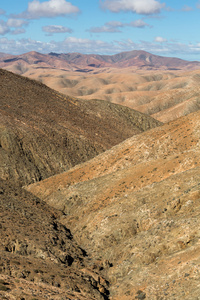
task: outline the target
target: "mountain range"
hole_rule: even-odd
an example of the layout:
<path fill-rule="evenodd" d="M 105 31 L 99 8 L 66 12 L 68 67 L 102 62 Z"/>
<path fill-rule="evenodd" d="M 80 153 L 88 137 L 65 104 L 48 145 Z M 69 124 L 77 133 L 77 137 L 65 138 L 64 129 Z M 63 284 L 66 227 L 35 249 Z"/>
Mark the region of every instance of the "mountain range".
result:
<path fill-rule="evenodd" d="M 52 52 L 48 54 L 42 54 L 34 51 L 19 55 L 8 55 L 1 53 L 0 58 L 0 67 L 7 67 L 12 65 L 16 67 L 19 71 L 27 66 L 32 64 L 47 68 L 48 67 L 61 69 L 66 70 L 74 70 L 78 72 L 89 72 L 94 71 L 94 69 L 110 67 L 119 68 L 135 67 L 136 69 L 153 70 L 159 69 L 164 70 L 181 70 L 185 69 L 188 70 L 192 69 L 196 69 L 200 67 L 200 62 L 196 61 L 188 61 L 177 58 L 165 57 L 154 55 L 145 51 L 137 50 L 132 50 L 134 51 L 124 52 L 113 55 L 106 55 L 88 54 L 74 53 L 60 54 Z"/>

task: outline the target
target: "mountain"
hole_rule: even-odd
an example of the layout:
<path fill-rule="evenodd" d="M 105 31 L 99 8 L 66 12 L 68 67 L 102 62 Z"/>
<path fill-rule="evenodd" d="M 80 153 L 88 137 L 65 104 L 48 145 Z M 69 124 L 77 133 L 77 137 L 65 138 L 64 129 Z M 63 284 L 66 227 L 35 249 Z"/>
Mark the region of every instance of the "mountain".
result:
<path fill-rule="evenodd" d="M 109 299 L 109 283 L 102 272 L 109 265 L 107 261 L 90 255 L 73 236 L 68 225 L 64 225 L 60 220 L 65 215 L 64 211 L 53 208 L 37 197 L 23 189 L 22 186 L 65 171 L 77 164 L 85 161 L 108 149 L 129 137 L 163 124 L 150 117 L 128 108 L 100 100 L 86 101 L 64 96 L 41 83 L 12 73 L 4 70 L 0 70 L 0 167 L 0 237 L 1 241 L 0 248 L 1 252 L 0 263 L 0 299 L 25 299 L 29 300 L 50 298 L 55 299 L 91 299 L 104 300 Z"/>
<path fill-rule="evenodd" d="M 149 69 L 147 70 L 156 69 L 165 69 L 169 70 L 184 69 L 191 69 L 200 67 L 200 62 L 195 61 L 191 62 L 183 60 L 178 58 L 164 57 L 152 54 L 145 51 L 139 50 L 132 50 L 134 51 L 123 52 L 118 54 L 112 55 L 105 55 L 87 54 L 89 55 L 78 53 L 71 53 L 63 54 L 49 53 L 49 56 L 51 56 L 65 60 L 68 62 L 78 66 L 99 68 L 100 67 L 113 67 L 122 68 L 131 67 L 135 67 L 139 69 Z"/>
<path fill-rule="evenodd" d="M 150 130 L 132 137 L 96 157 L 65 172 L 26 187 L 27 190 L 53 207 L 63 211 L 64 215 L 59 219 L 62 224 L 68 224 L 75 238 L 91 256 L 102 258 L 108 261 L 107 266 L 104 271 L 104 275 L 110 283 L 111 299 L 183 299 L 192 300 L 198 298 L 200 291 L 198 283 L 199 277 L 200 251 L 199 239 L 200 213 L 200 193 L 200 110 L 159 127 Z"/>
<path fill-rule="evenodd" d="M 77 53 L 71 53 L 63 54 L 51 53 L 46 55 L 35 52 L 31 52 L 16 56 L 11 56 L 0 58 L 0 66 L 5 69 L 39 81 L 54 89 L 68 96 L 89 100 L 94 99 L 99 99 L 129 107 L 149 115 L 162 122 L 168 122 L 180 117 L 199 110 L 200 106 L 199 96 L 200 66 L 200 62 L 190 62 L 175 58 L 170 58 L 158 56 L 142 51 L 131 51 L 109 56 L 103 55 L 88 55 Z"/>
<path fill-rule="evenodd" d="M 67 170 L 73 166 L 89 159 L 119 143 L 127 138 L 151 128 L 160 125 L 161 123 L 148 116 L 128 108 L 102 101 L 95 100 L 89 101 L 78 100 L 74 98 L 65 96 L 55 91 L 40 83 L 4 70 L 0 70 L 0 97 L 1 101 L 0 130 L 0 152 L 1 156 L 0 167 L 0 175 L 2 179 L 16 181 L 22 184 L 34 182 Z"/>
<path fill-rule="evenodd" d="M 19 74 L 22 74 L 28 70 L 28 69 L 31 65 L 36 66 L 42 68 L 54 68 L 66 70 L 72 70 L 74 69 L 72 65 L 70 65 L 65 61 L 58 59 L 55 57 L 51 58 L 51 56 L 50 56 L 33 51 L 20 55 L 10 55 L 7 57 L 3 56 L 0 60 L 0 66 L 1 68 L 5 68 Z"/>
<path fill-rule="evenodd" d="M 188 70 L 200 68 L 200 62 L 196 61 L 188 61 L 177 58 L 165 57 L 160 56 L 149 53 L 144 51 L 138 50 L 132 50 L 134 51 L 124 52 L 113 55 L 106 55 L 88 54 L 74 53 L 60 54 L 56 53 L 42 54 L 34 51 L 19 55 L 11 56 L 9 54 L 7 59 L 4 55 L 0 59 L 0 67 L 10 70 L 23 73 L 25 69 L 32 65 L 43 68 L 53 68 L 67 70 L 75 70 L 81 72 L 90 72 L 95 70 L 99 68 L 111 67 L 116 68 L 123 68 L 132 67 L 138 70 Z"/>

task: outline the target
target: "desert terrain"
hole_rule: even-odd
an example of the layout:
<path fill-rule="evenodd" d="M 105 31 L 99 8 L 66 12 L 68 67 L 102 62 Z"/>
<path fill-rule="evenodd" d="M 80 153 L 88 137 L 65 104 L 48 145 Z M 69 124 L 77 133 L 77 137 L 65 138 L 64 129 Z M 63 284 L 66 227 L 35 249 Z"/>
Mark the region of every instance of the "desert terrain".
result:
<path fill-rule="evenodd" d="M 149 115 L 158 120 L 165 123 L 200 109 L 199 95 L 200 67 L 200 62 L 190 62 L 174 58 L 170 58 L 153 55 L 144 51 L 130 51 L 111 56 L 89 55 L 85 55 L 78 53 L 61 54 L 51 53 L 46 55 L 35 52 L 31 52 L 17 56 L 0 57 L 0 67 L 30 78 L 35 79 L 60 92 L 66 95 L 83 99 L 99 99 L 123 105 L 132 108 Z"/>
<path fill-rule="evenodd" d="M 1 56 L 2 67 L 13 72 L 0 69 L 0 184 L 0 233 L 1 237 L 0 280 L 0 298 L 9 300 L 78 299 L 126 300 L 139 299 L 164 300 L 171 299 L 198 300 L 200 293 L 199 281 L 200 275 L 200 127 L 199 76 L 198 63 L 172 59 L 164 59 L 140 51 L 116 56 L 90 56 L 77 54 L 59 55 L 52 53 L 44 55 L 33 52 L 19 56 Z"/>
<path fill-rule="evenodd" d="M 53 207 L 63 211 L 65 215 L 61 217 L 60 222 L 69 225 L 76 240 L 90 253 L 97 257 L 105 259 L 110 263 L 104 273 L 110 284 L 111 299 L 198 299 L 200 292 L 199 286 L 200 254 L 199 234 L 200 166 L 199 138 L 200 130 L 200 111 L 167 124 L 134 136 L 91 160 L 75 167 L 67 172 L 63 173 L 26 187 L 26 189 Z"/>

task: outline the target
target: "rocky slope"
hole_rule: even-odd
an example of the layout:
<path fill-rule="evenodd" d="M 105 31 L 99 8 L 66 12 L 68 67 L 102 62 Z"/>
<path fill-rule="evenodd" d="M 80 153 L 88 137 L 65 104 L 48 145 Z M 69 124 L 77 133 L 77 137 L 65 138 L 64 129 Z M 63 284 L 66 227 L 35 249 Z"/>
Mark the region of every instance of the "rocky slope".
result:
<path fill-rule="evenodd" d="M 101 264 L 98 270 L 94 270 L 94 264 L 98 266 L 76 242 L 73 237 L 69 229 L 57 221 L 61 214 L 58 210 L 51 208 L 42 201 L 19 187 L 15 187 L 11 184 L 4 181 L 0 180 L 0 236 L 1 240 L 0 247 L 1 254 L 0 261 L 0 299 L 24 299 L 28 300 L 39 299 L 90 299 L 107 299 L 108 295 L 108 283 L 102 276 L 100 270 Z"/>
<path fill-rule="evenodd" d="M 162 124 L 152 118 L 128 108 L 102 101 L 97 101 L 93 100 L 88 102 L 65 96 L 38 82 L 11 73 L 4 70 L 0 70 L 0 153 L 1 157 L 0 166 L 0 176 L 2 179 L 11 180 L 22 184 L 34 182 L 64 171 L 77 164 L 87 160 L 117 144 L 129 137 L 133 135 Z"/>
<path fill-rule="evenodd" d="M 189 300 L 198 299 L 200 292 L 199 284 L 200 266 L 200 234 L 199 230 L 200 210 L 199 202 L 200 198 L 200 113 L 199 111 L 170 123 L 135 136 L 125 141 L 102 154 L 62 174 L 54 176 L 38 183 L 28 186 L 26 189 L 50 205 L 64 212 L 60 219 L 61 224 L 68 224 L 77 240 L 90 254 L 100 260 L 103 258 L 107 260 L 107 265 L 104 270 L 104 274 L 111 284 L 110 291 L 110 299 L 185 299 Z"/>

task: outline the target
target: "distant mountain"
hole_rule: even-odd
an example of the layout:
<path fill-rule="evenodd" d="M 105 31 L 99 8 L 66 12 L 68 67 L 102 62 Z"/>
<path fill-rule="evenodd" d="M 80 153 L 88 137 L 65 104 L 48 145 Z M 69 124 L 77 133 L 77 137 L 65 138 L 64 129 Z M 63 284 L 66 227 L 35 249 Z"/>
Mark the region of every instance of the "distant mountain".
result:
<path fill-rule="evenodd" d="M 195 62 L 197 61 L 192 62 L 186 61 L 178 58 L 164 57 L 156 55 L 151 54 L 147 52 L 139 50 L 132 50 L 134 51 L 124 52 L 113 55 L 105 55 L 87 54 L 89 55 L 79 53 L 57 54 L 53 53 L 49 53 L 50 56 L 55 56 L 62 59 L 79 66 L 85 67 L 89 66 L 90 67 L 116 67 L 120 68 L 131 67 L 135 67 L 139 69 L 173 69 L 171 70 L 178 69 L 191 69 L 195 68 L 200 67 L 200 62 Z"/>
<path fill-rule="evenodd" d="M 17 73 L 19 74 L 23 74 L 31 65 L 34 65 L 41 68 L 52 68 L 68 70 L 73 70 L 73 66 L 68 64 L 67 61 L 60 60 L 55 57 L 51 57 L 51 56 L 32 51 L 21 55 L 9 55 L 8 57 L 4 56 L 0 58 L 0 67 L 12 70 Z"/>
<path fill-rule="evenodd" d="M 188 70 L 193 69 L 200 68 L 200 62 L 195 61 L 191 62 L 177 58 L 165 57 L 151 54 L 147 52 L 139 50 L 132 50 L 134 51 L 124 52 L 113 55 L 104 55 L 90 54 L 72 53 L 60 54 L 56 53 L 42 54 L 34 51 L 20 55 L 12 56 L 8 55 L 8 58 L 3 54 L 0 55 L 0 67 L 7 69 L 14 65 L 16 69 L 22 70 L 31 65 L 37 65 L 38 67 L 49 68 L 53 68 L 69 70 L 75 70 L 84 72 L 88 72 L 94 69 L 99 68 L 111 67 L 116 68 L 122 68 L 133 67 L 137 69 L 148 70 L 155 70 L 159 69 L 164 70 L 171 70 L 184 69 Z"/>
<path fill-rule="evenodd" d="M 5 57 L 7 57 L 11 55 L 6 53 L 0 52 L 0 58 Z"/>

